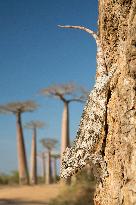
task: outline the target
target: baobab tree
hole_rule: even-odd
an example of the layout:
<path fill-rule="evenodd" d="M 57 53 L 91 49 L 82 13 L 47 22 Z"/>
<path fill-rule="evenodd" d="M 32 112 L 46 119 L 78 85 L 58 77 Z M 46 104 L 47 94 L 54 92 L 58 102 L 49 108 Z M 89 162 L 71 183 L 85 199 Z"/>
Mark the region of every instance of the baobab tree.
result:
<path fill-rule="evenodd" d="M 68 25 L 60 27 L 82 30 L 86 32 L 96 40 L 97 48 L 97 73 L 96 82 L 93 89 L 90 94 L 81 119 L 79 130 L 74 145 L 71 149 L 67 149 L 62 160 L 62 176 L 66 177 L 76 172 L 88 163 L 92 165 L 93 170 L 97 180 L 97 186 L 94 199 L 95 205 L 125 205 L 129 204 L 132 205 L 136 204 L 136 142 L 136 120 L 135 122 L 136 106 L 135 104 L 136 100 L 136 0 L 119 0 L 115 1 L 111 0 L 99 0 L 99 29 L 98 33 L 93 32 L 90 28 L 86 28 L 82 26 L 72 26 Z"/>
<path fill-rule="evenodd" d="M 44 180 L 45 183 L 46 181 L 46 171 L 45 166 L 46 162 L 45 164 L 46 160 L 46 154 L 44 150 L 43 152 L 37 153 L 37 157 L 41 159 L 42 163 L 42 176 Z"/>
<path fill-rule="evenodd" d="M 50 184 L 52 181 L 52 177 L 51 162 L 51 152 L 53 148 L 54 148 L 57 143 L 57 140 L 55 139 L 47 138 L 43 138 L 45 139 L 41 139 L 40 141 L 44 148 L 46 148 L 47 152 L 46 153 L 46 184 Z"/>
<path fill-rule="evenodd" d="M 62 118 L 62 124 L 61 141 L 61 156 L 67 147 L 70 147 L 69 129 L 69 104 L 72 102 L 81 102 L 81 103 L 85 102 L 86 99 L 88 95 L 88 93 L 83 87 L 75 85 L 76 84 L 71 83 L 67 83 L 67 84 L 54 85 L 47 88 L 41 90 L 41 94 L 44 95 L 51 96 L 49 97 L 54 97 L 62 101 L 64 105 L 64 108 Z"/>
<path fill-rule="evenodd" d="M 24 141 L 22 125 L 21 117 L 22 113 L 26 112 L 30 112 L 34 111 L 37 107 L 37 104 L 33 101 L 26 101 L 22 102 L 14 102 L 3 105 L 0 105 L 0 113 L 10 114 L 10 113 L 15 115 L 16 116 L 16 120 L 17 138 L 17 142 L 18 158 L 18 162 L 19 178 L 19 182 L 21 185 L 29 183 L 28 172 L 26 156 Z"/>
<path fill-rule="evenodd" d="M 24 127 L 30 129 L 32 129 L 33 134 L 32 135 L 32 141 L 31 150 L 31 154 L 30 163 L 31 161 L 30 168 L 30 180 L 31 184 L 37 184 L 37 157 L 36 159 L 37 153 L 37 139 L 36 141 L 37 135 L 37 129 L 43 128 L 44 127 L 44 123 L 40 121 L 31 121 L 27 123 L 26 123 Z"/>
<path fill-rule="evenodd" d="M 61 158 L 60 157 L 60 154 L 54 152 L 54 153 L 51 154 L 52 162 L 52 172 L 53 182 L 56 182 L 57 178 L 57 159 Z"/>

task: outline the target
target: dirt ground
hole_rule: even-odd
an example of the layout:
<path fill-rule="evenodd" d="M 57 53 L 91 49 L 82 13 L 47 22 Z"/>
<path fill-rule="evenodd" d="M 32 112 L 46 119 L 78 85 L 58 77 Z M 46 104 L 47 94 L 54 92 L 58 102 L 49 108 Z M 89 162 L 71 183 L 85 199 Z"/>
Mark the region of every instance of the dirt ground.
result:
<path fill-rule="evenodd" d="M 48 205 L 49 200 L 55 198 L 58 194 L 61 188 L 62 187 L 58 184 L 53 184 L 55 185 L 46 185 L 28 186 L 7 186 L 1 186 L 0 189 L 0 205 L 38 205 Z"/>

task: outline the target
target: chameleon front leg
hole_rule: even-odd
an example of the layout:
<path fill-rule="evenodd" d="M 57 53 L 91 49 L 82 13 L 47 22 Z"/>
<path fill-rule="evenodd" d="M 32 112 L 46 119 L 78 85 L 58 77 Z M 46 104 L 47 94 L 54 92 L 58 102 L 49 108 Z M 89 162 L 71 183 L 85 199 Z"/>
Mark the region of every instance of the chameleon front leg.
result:
<path fill-rule="evenodd" d="M 93 172 L 94 176 L 98 179 L 96 180 L 99 181 L 107 176 L 108 176 L 107 168 L 106 163 L 104 160 L 104 159 L 101 154 L 95 153 L 89 154 L 91 153 L 84 151 L 86 150 L 81 149 L 76 152 L 76 154 L 69 148 L 67 148 L 66 152 L 67 154 L 63 156 L 63 163 L 61 169 L 61 177 L 63 178 L 67 178 L 75 174 L 76 173 L 88 164 L 93 168 Z M 72 156 L 70 159 L 68 153 L 70 153 L 71 151 Z M 68 164 L 67 165 L 66 160 L 68 160 Z"/>

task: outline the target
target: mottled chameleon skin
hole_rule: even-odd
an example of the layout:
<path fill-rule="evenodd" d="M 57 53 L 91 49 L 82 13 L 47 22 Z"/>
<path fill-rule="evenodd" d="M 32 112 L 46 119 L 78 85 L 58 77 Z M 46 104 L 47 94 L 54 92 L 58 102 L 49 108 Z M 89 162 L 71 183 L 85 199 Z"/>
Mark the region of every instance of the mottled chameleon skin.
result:
<path fill-rule="evenodd" d="M 98 164 L 101 166 L 102 170 L 102 176 L 103 175 L 107 174 L 106 167 L 103 158 L 100 153 L 97 153 L 98 147 L 100 143 L 100 139 L 101 133 L 105 123 L 106 108 L 107 102 L 107 92 L 108 84 L 111 78 L 111 77 L 107 76 L 103 76 L 101 79 L 102 81 L 96 83 L 93 90 L 92 90 L 90 94 L 82 115 L 78 132 L 77 131 L 76 139 L 72 148 L 67 148 L 63 155 L 62 161 L 61 172 L 61 177 L 67 178 L 77 171 L 77 170 L 82 168 L 87 164 L 91 162 L 93 164 Z M 112 76 L 112 73 L 110 73 L 110 76 Z"/>
<path fill-rule="evenodd" d="M 96 82 L 93 89 L 90 94 L 86 104 L 84 108 L 79 127 L 73 147 L 66 149 L 64 153 L 62 158 L 61 171 L 61 177 L 65 178 L 69 177 L 79 170 L 83 168 L 87 164 L 93 164 L 93 169 L 97 178 L 103 177 L 107 176 L 106 164 L 101 153 L 102 143 L 101 137 L 102 129 L 104 128 L 106 115 L 107 103 L 109 83 L 116 69 L 117 68 L 113 68 L 108 74 L 103 52 L 102 45 L 98 37 L 93 31 L 93 35 L 91 30 L 85 28 L 80 26 L 76 26 L 76 28 L 86 31 L 94 37 L 96 41 L 97 47 L 97 73 Z M 68 28 L 75 28 L 72 26 Z"/>

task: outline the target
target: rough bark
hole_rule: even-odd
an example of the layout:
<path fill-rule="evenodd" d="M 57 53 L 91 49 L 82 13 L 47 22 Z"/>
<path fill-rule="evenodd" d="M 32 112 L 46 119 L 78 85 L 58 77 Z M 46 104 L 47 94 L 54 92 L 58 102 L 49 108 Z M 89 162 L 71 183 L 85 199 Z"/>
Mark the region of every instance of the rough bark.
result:
<path fill-rule="evenodd" d="M 64 102 L 64 108 L 62 118 L 62 128 L 61 143 L 61 158 L 63 154 L 63 153 L 67 147 L 69 147 L 70 144 L 69 139 L 69 104 L 68 102 Z"/>
<path fill-rule="evenodd" d="M 18 162 L 19 178 L 19 183 L 22 185 L 27 184 L 29 183 L 28 176 L 27 162 L 26 159 L 25 147 L 24 142 L 23 133 L 21 121 L 21 113 L 17 112 L 19 113 L 16 113 L 16 120 L 17 136 L 17 142 L 18 158 Z"/>
<path fill-rule="evenodd" d="M 46 156 L 46 184 L 50 184 L 52 182 L 52 178 L 51 167 L 51 153 L 49 149 Z"/>
<path fill-rule="evenodd" d="M 36 128 L 33 128 L 32 144 L 31 147 L 31 159 L 29 160 L 31 160 L 30 175 L 30 180 L 31 184 L 37 184 L 37 162 L 36 155 L 37 157 L 36 144 Z"/>
<path fill-rule="evenodd" d="M 132 205 L 136 204 L 136 143 L 135 120 L 136 112 L 135 108 L 136 96 L 136 35 L 136 0 L 99 0 L 99 33 L 104 51 L 108 71 L 112 67 L 116 66 L 119 74 L 114 76 L 110 84 L 109 99 L 107 109 L 106 136 L 103 145 L 103 152 L 104 158 L 107 164 L 107 169 L 109 176 L 103 179 L 101 183 L 97 186 L 95 197 L 95 205 Z"/>

